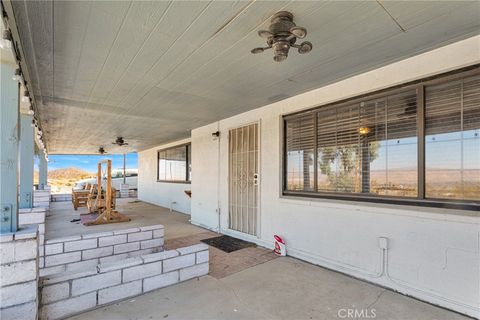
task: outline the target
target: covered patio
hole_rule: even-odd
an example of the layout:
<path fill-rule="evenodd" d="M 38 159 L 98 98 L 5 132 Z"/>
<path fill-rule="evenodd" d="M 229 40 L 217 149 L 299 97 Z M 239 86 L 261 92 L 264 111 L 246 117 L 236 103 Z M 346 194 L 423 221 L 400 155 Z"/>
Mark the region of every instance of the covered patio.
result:
<path fill-rule="evenodd" d="M 179 319 L 329 319 L 346 317 L 356 311 L 356 318 L 368 316 L 379 319 L 392 319 L 457 320 L 469 318 L 454 312 L 428 304 L 392 291 L 294 258 L 284 257 L 277 257 L 269 250 L 262 248 L 247 248 L 228 253 L 210 246 L 209 275 L 174 286 L 161 289 L 76 316 L 68 319 L 154 319 L 158 318 Z M 129 198 L 119 200 L 119 209 L 133 219 L 128 223 L 86 227 L 68 221 L 83 211 L 74 211 L 69 202 L 52 203 L 49 216 L 46 221 L 46 239 L 63 236 L 103 232 L 154 224 L 162 224 L 165 228 L 165 245 L 167 250 L 198 243 L 202 239 L 218 236 L 218 234 L 193 225 L 189 221 L 189 216 L 175 211 Z"/>
<path fill-rule="evenodd" d="M 88 319 L 152 319 L 159 318 L 190 319 L 334 319 L 365 318 L 390 319 L 480 319 L 480 1 L 130 1 L 0 0 L 2 15 L 0 26 L 0 143 L 0 317 L 4 320 Z M 96 179 L 77 192 L 74 205 L 89 206 L 89 222 L 84 206 L 75 211 L 66 197 L 51 197 L 48 177 L 49 155 L 95 155 L 101 157 Z M 126 170 L 119 186 L 113 188 L 111 155 L 132 153 L 138 155 L 138 168 L 131 177 L 138 181 L 136 198 L 130 198 Z"/>

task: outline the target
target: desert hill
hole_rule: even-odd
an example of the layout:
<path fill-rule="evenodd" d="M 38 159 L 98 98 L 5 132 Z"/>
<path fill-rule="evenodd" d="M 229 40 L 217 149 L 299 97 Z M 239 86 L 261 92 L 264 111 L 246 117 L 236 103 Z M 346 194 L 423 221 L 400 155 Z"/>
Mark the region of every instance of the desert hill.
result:
<path fill-rule="evenodd" d="M 79 180 L 89 178 L 93 176 L 94 174 L 88 172 L 82 169 L 74 167 L 68 167 L 70 168 L 66 168 L 56 169 L 48 172 L 48 175 L 49 179 L 74 179 Z"/>
<path fill-rule="evenodd" d="M 90 173 L 82 169 L 74 167 L 70 167 L 68 168 L 55 169 L 48 172 L 48 181 L 53 193 L 68 193 L 77 181 L 84 179 L 96 177 L 94 173 Z"/>

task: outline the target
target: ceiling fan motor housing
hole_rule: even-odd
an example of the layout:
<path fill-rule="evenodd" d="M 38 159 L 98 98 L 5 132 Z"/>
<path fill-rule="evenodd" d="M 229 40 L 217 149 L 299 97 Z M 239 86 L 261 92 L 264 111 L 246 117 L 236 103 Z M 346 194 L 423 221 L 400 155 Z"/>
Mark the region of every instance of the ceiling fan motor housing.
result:
<path fill-rule="evenodd" d="M 290 35 L 290 29 L 296 25 L 293 21 L 293 16 L 294 15 L 289 12 L 285 11 L 281 11 L 277 13 L 271 18 L 271 24 L 269 28 L 269 30 L 272 34 L 276 35 L 280 35 L 282 33 L 287 36 Z"/>
<path fill-rule="evenodd" d="M 123 138 L 124 137 L 117 137 L 114 143 L 113 141 L 112 144 L 115 144 L 119 146 L 127 145 L 129 144 L 125 142 Z"/>

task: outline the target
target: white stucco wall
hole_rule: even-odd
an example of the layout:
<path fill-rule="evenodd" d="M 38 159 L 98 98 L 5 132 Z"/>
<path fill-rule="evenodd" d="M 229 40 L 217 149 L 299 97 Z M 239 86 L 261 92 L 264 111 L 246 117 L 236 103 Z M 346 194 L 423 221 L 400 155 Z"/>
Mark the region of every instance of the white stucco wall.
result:
<path fill-rule="evenodd" d="M 281 170 L 281 115 L 351 97 L 467 66 L 480 62 L 479 44 L 480 37 L 474 37 L 303 94 L 193 130 L 192 135 L 192 161 L 193 171 L 191 212 L 192 223 L 217 230 L 220 211 L 221 231 L 271 247 L 274 234 L 279 234 L 286 240 L 288 253 L 293 256 L 395 289 L 406 294 L 473 316 L 479 316 L 480 251 L 480 226 L 478 213 L 440 209 L 360 203 L 330 200 L 293 198 L 281 196 L 280 174 Z M 261 126 L 260 207 L 260 234 L 258 238 L 250 237 L 228 230 L 228 129 L 259 121 Z M 382 251 L 378 245 L 378 237 L 387 237 L 389 241 L 388 260 L 385 273 L 380 275 L 382 268 Z M 140 164 L 152 165 L 156 158 L 153 151 L 141 152 Z M 154 194 L 165 192 L 170 186 L 156 186 L 156 191 L 139 191 L 142 197 L 151 199 Z M 220 140 L 213 140 L 211 134 L 219 129 L 221 135 Z M 141 183 L 144 187 L 152 184 Z"/>
<path fill-rule="evenodd" d="M 173 183 L 157 182 L 157 151 L 163 149 L 190 142 L 190 139 L 183 140 L 155 147 L 138 153 L 138 199 L 150 203 L 175 210 L 182 213 L 190 214 L 190 199 L 183 191 L 191 189 L 191 185 L 187 183 Z"/>

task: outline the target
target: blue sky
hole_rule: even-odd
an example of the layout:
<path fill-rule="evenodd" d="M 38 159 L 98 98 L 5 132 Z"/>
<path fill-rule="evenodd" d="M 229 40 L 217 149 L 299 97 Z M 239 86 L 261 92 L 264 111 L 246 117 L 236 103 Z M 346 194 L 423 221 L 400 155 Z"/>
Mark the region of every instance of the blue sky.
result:
<path fill-rule="evenodd" d="M 123 169 L 123 154 L 109 154 L 107 155 L 50 155 L 49 160 L 48 167 L 49 171 L 61 168 L 66 168 L 73 167 L 80 168 L 86 171 L 91 172 L 96 172 L 98 161 L 105 159 L 112 159 L 112 169 Z M 137 153 L 128 153 L 127 156 L 127 169 L 138 169 L 138 164 Z"/>

